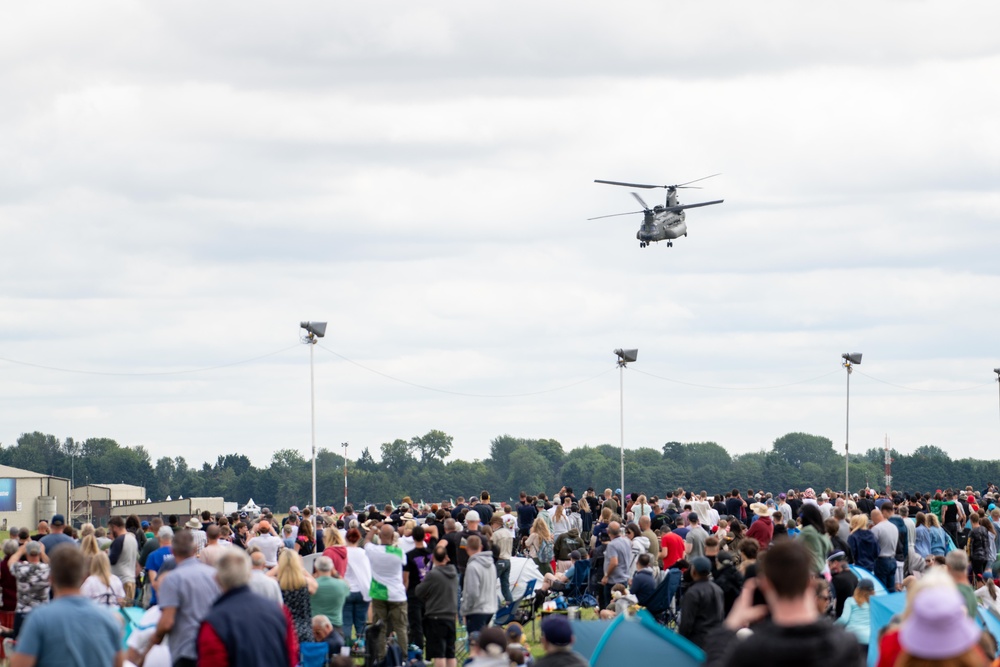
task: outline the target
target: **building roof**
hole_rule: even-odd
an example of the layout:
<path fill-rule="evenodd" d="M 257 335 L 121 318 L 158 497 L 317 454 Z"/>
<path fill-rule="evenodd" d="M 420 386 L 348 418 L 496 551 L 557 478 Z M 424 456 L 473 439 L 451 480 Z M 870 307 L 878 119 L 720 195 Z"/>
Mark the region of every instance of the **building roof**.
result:
<path fill-rule="evenodd" d="M 13 467 L 4 465 L 0 465 L 0 477 L 13 478 L 44 478 L 65 479 L 45 474 Z"/>

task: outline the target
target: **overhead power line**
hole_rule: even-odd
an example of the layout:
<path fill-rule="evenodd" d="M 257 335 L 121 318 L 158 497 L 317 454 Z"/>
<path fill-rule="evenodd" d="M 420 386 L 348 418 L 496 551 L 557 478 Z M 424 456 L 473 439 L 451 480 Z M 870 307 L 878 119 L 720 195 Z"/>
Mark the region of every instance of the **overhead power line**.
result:
<path fill-rule="evenodd" d="M 97 371 L 78 369 L 71 369 L 0 357 L 0 361 L 22 366 L 58 372 L 88 375 L 120 377 L 168 376 L 212 371 L 248 363 L 274 356 L 298 347 L 298 344 L 251 358 L 213 366 L 182 370 L 151 372 L 117 372 Z"/>
<path fill-rule="evenodd" d="M 616 366 L 610 366 L 605 370 L 591 377 L 567 384 L 552 388 L 528 392 L 507 394 L 484 394 L 453 391 L 429 386 L 398 378 L 355 361 L 331 349 L 318 344 L 319 348 L 349 363 L 369 372 L 402 384 L 429 391 L 451 395 L 478 398 L 513 398 L 533 396 L 560 391 L 590 382 L 609 373 L 614 370 Z"/>

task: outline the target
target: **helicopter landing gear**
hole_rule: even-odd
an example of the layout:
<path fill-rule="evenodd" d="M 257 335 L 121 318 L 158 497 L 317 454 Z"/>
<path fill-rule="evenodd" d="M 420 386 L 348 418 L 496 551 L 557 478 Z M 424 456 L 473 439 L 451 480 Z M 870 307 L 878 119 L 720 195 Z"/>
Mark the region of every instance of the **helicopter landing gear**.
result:
<path fill-rule="evenodd" d="M 667 244 L 668 247 L 672 247 L 673 245 L 672 241 L 668 241 Z"/>
<path fill-rule="evenodd" d="M 646 242 L 642 242 L 641 240 L 640 244 L 640 248 L 646 247 L 648 245 Z"/>

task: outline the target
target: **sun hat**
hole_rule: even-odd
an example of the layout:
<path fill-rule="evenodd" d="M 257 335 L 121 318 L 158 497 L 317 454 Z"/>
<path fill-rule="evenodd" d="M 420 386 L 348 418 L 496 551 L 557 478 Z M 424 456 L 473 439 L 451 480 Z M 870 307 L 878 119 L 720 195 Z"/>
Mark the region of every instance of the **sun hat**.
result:
<path fill-rule="evenodd" d="M 750 509 L 758 516 L 770 516 L 771 511 L 765 504 L 761 503 L 754 503 L 750 505 Z"/>
<path fill-rule="evenodd" d="M 963 654 L 977 643 L 981 635 L 979 627 L 967 614 L 963 597 L 954 586 L 943 585 L 926 588 L 917 593 L 909 616 L 903 623 L 899 632 L 899 640 L 904 651 L 915 657 L 927 660 L 940 660 Z"/>
<path fill-rule="evenodd" d="M 200 520 L 196 517 L 192 517 L 185 523 L 185 527 L 192 530 L 202 530 L 202 524 Z"/>

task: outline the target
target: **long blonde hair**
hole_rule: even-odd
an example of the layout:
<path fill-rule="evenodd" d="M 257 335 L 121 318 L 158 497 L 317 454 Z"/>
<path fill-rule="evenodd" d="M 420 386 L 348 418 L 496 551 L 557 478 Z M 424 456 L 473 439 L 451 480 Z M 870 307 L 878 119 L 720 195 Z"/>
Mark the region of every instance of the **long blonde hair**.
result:
<path fill-rule="evenodd" d="M 563 519 L 564 519 L 563 505 L 556 505 L 556 508 L 552 518 L 553 522 L 554 523 Z"/>
<path fill-rule="evenodd" d="M 531 529 L 531 533 L 536 534 L 544 541 L 551 541 L 551 535 L 547 523 L 541 517 L 537 517 L 534 522 Z"/>
<path fill-rule="evenodd" d="M 346 546 L 342 534 L 335 524 L 327 527 L 324 531 L 324 538 L 325 546 Z"/>
<path fill-rule="evenodd" d="M 91 533 L 86 535 L 81 539 L 80 546 L 81 551 L 84 555 L 86 557 L 90 558 L 102 552 L 93 533 Z"/>
<path fill-rule="evenodd" d="M 97 576 L 100 581 L 106 586 L 111 587 L 111 570 L 109 558 L 107 554 L 103 552 L 99 552 L 92 556 L 90 560 L 89 574 L 92 576 Z"/>
<path fill-rule="evenodd" d="M 298 553 L 290 549 L 284 549 L 279 556 L 277 568 L 277 579 L 281 590 L 288 591 L 292 591 L 300 589 L 306 586 L 306 582 L 305 571 L 303 567 L 301 558 Z"/>
<path fill-rule="evenodd" d="M 860 529 L 867 529 L 868 519 L 866 515 L 862 514 L 852 516 L 850 523 L 850 532 L 852 533 Z"/>

